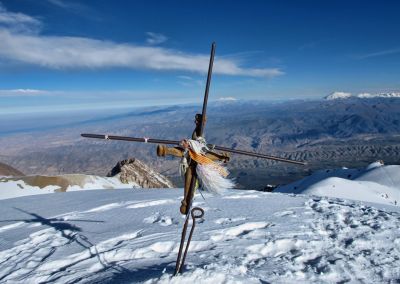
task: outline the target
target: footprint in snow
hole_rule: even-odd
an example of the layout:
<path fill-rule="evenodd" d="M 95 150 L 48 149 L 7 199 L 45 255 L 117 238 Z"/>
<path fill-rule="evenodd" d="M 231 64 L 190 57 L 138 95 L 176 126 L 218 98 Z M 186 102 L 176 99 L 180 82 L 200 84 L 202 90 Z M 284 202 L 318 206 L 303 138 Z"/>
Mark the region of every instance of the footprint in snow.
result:
<path fill-rule="evenodd" d="M 143 219 L 143 222 L 149 224 L 153 224 L 157 223 L 162 226 L 168 226 L 179 223 L 172 218 L 168 216 L 161 215 L 159 212 L 157 212 L 152 215 L 148 217 Z"/>
<path fill-rule="evenodd" d="M 244 221 L 248 218 L 242 217 L 237 217 L 235 218 L 221 218 L 214 220 L 214 223 L 217 224 L 221 225 L 228 224 L 240 221 Z"/>
<path fill-rule="evenodd" d="M 278 217 L 282 217 L 291 216 L 296 217 L 296 215 L 294 211 L 288 210 L 286 211 L 282 211 L 274 213 L 273 215 Z"/>
<path fill-rule="evenodd" d="M 260 237 L 257 235 L 266 233 L 261 229 L 263 229 L 270 226 L 271 224 L 267 222 L 247 222 L 249 223 L 244 223 L 239 225 L 227 228 L 220 230 L 217 231 L 217 234 L 212 235 L 210 239 L 213 241 L 221 241 L 234 239 L 238 237 L 242 238 L 243 237 Z"/>

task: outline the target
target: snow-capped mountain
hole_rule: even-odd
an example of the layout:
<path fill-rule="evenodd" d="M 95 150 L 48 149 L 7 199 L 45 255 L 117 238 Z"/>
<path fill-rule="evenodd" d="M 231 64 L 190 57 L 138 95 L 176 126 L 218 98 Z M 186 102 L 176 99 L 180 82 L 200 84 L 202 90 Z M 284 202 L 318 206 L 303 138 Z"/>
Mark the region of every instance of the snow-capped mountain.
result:
<path fill-rule="evenodd" d="M 324 98 L 327 100 L 345 99 L 352 98 L 359 98 L 363 99 L 370 98 L 400 98 L 400 92 L 382 93 L 370 94 L 372 93 L 362 93 L 355 95 L 350 94 L 352 93 L 344 92 L 334 92 Z"/>
<path fill-rule="evenodd" d="M 342 99 L 346 99 L 352 97 L 352 94 L 351 93 L 343 92 L 333 92 L 333 93 L 325 97 L 326 100 L 331 100 Z"/>
<path fill-rule="evenodd" d="M 400 93 L 393 92 L 391 93 L 377 93 L 379 94 L 362 93 L 357 95 L 358 98 L 398 98 L 400 97 Z"/>
<path fill-rule="evenodd" d="M 344 282 L 359 283 L 394 283 L 400 279 L 400 214 L 397 207 L 387 205 L 375 207 L 362 203 L 327 198 L 247 191 L 230 191 L 221 196 L 205 196 L 205 201 L 197 195 L 194 205 L 205 209 L 204 219 L 197 223 L 183 272 L 180 276 L 173 277 L 183 220 L 178 210 L 182 196 L 182 190 L 111 190 L 70 192 L 18 198 L 0 201 L 0 282 L 5 283 L 335 283 Z"/>

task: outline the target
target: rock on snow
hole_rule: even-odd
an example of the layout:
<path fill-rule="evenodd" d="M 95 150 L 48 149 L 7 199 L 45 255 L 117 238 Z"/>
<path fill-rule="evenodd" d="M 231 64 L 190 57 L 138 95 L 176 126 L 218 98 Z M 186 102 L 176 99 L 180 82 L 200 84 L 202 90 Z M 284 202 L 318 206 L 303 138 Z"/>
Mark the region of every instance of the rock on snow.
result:
<path fill-rule="evenodd" d="M 400 281 L 400 215 L 398 207 L 387 205 L 368 206 L 361 203 L 328 198 L 247 191 L 231 191 L 219 197 L 206 196 L 206 200 L 196 197 L 195 205 L 205 209 L 205 219 L 200 221 L 196 227 L 183 274 L 172 278 L 179 243 L 183 219 L 178 212 L 182 191 L 178 190 L 130 190 L 112 191 L 103 190 L 71 192 L 24 197 L 0 201 L 0 283 L 112 283 L 269 283 L 280 283 L 363 282 L 376 283 Z"/>

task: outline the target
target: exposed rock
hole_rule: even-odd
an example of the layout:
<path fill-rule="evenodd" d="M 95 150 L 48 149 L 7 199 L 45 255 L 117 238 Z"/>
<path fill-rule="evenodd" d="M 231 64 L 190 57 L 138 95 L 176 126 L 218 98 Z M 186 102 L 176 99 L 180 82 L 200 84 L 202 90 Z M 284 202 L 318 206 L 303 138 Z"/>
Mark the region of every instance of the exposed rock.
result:
<path fill-rule="evenodd" d="M 0 176 L 24 176 L 24 174 L 18 170 L 6 164 L 0 162 Z"/>
<path fill-rule="evenodd" d="M 138 184 L 144 188 L 172 188 L 174 187 L 171 181 L 142 162 L 134 158 L 128 158 L 130 159 L 123 160 L 117 163 L 117 164 L 106 176 L 110 177 L 118 175 L 122 183 L 128 183 L 133 182 Z"/>

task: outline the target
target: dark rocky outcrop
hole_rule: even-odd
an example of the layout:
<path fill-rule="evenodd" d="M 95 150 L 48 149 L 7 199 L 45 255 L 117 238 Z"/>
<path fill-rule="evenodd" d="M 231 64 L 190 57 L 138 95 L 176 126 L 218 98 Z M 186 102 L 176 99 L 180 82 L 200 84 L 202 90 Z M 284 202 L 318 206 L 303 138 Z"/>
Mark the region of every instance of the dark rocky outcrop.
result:
<path fill-rule="evenodd" d="M 0 176 L 24 176 L 24 174 L 20 171 L 6 164 L 0 162 Z"/>

